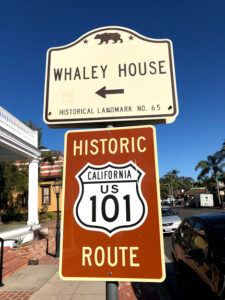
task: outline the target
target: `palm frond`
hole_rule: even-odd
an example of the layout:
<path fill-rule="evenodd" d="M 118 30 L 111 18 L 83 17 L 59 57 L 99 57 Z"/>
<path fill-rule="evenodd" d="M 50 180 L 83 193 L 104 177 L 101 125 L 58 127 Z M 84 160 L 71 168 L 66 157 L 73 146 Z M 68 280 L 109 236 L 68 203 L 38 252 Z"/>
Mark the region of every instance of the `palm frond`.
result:
<path fill-rule="evenodd" d="M 199 180 L 203 178 L 210 172 L 210 168 L 206 168 L 202 169 L 202 170 L 198 176 L 197 179 Z"/>
<path fill-rule="evenodd" d="M 200 160 L 202 161 L 199 161 L 197 165 L 195 167 L 195 171 L 197 171 L 199 169 L 204 169 L 209 167 L 209 165 L 208 161 L 204 160 Z"/>

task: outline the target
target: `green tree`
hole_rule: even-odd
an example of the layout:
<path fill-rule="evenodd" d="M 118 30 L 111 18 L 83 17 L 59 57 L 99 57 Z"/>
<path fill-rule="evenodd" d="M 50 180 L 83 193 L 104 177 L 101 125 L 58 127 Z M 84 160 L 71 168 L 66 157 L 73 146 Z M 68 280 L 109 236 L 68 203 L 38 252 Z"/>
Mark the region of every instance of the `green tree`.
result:
<path fill-rule="evenodd" d="M 2 209 L 6 209 L 9 207 L 14 205 L 13 200 L 13 194 L 18 194 L 18 196 L 24 195 L 27 194 L 28 186 L 28 172 L 27 167 L 24 163 L 19 169 L 14 163 L 10 162 L 2 162 L 4 163 L 0 163 L 0 208 Z"/>
<path fill-rule="evenodd" d="M 190 190 L 190 187 L 191 189 L 194 185 L 194 179 L 192 177 L 188 177 L 183 176 L 179 177 L 179 179 L 178 179 L 179 181 L 178 185 L 180 190 L 186 190 L 184 191 Z"/>
<path fill-rule="evenodd" d="M 200 172 L 197 178 L 199 180 L 204 180 L 208 175 L 210 180 L 211 179 L 215 182 L 219 201 L 220 201 L 219 188 L 217 179 L 219 175 L 223 175 L 224 173 L 224 169 L 225 163 L 224 165 L 225 153 L 225 141 L 222 146 L 221 150 L 220 150 L 213 154 L 208 156 L 206 160 L 202 160 L 198 162 L 199 163 L 195 166 L 195 170 L 199 170 L 200 168 Z M 222 204 L 221 201 L 220 204 Z"/>
<path fill-rule="evenodd" d="M 36 125 L 30 120 L 26 121 L 23 123 L 33 130 L 38 131 L 38 147 L 41 147 L 42 145 L 42 128 Z"/>
<path fill-rule="evenodd" d="M 220 168 L 222 171 L 222 173 L 224 173 L 225 163 L 225 140 L 222 145 L 221 149 L 214 154 L 216 157 L 218 161 Z"/>
<path fill-rule="evenodd" d="M 223 175 L 223 170 L 221 166 L 220 165 L 221 161 L 220 160 L 216 154 L 212 155 L 207 156 L 207 160 L 203 160 L 199 161 L 195 168 L 196 172 L 199 169 L 201 169 L 200 173 L 197 178 L 199 180 L 203 179 L 206 175 L 211 175 L 211 177 L 215 178 L 219 175 Z"/>
<path fill-rule="evenodd" d="M 53 150 L 49 150 L 51 151 L 43 151 L 41 154 L 41 161 L 44 162 L 48 162 L 52 165 L 54 164 L 55 160 L 57 160 L 60 156 L 64 156 L 63 155 L 61 151 Z"/>
<path fill-rule="evenodd" d="M 169 171 L 165 176 L 164 174 L 163 180 L 163 184 L 168 187 L 168 196 L 174 196 L 174 190 L 178 188 L 178 177 L 179 171 L 177 170 L 171 170 L 173 171 Z"/>
<path fill-rule="evenodd" d="M 194 185 L 194 181 L 193 178 L 190 177 L 180 176 L 177 174 L 181 173 L 177 170 L 171 170 L 161 178 L 160 179 L 160 184 L 161 198 L 164 199 L 169 197 L 172 196 L 174 197 L 176 193 L 177 194 L 180 193 L 181 190 L 189 190 Z"/>

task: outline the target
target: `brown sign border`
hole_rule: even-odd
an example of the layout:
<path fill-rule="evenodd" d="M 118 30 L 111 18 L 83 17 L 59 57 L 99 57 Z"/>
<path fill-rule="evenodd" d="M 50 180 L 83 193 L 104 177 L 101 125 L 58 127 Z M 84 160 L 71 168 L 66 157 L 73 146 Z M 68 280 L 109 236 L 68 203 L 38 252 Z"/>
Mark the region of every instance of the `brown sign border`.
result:
<path fill-rule="evenodd" d="M 163 238 L 162 223 L 162 217 L 160 208 L 161 206 L 160 199 L 160 195 L 159 180 L 156 179 L 159 178 L 158 167 L 157 142 L 156 144 L 156 131 L 155 127 L 150 125 L 144 126 L 137 126 L 125 127 L 101 129 L 81 130 L 73 130 L 67 131 L 65 135 L 64 146 L 65 151 L 64 154 L 65 169 L 63 179 L 62 203 L 61 220 L 61 227 L 60 248 L 59 271 L 59 275 L 62 280 L 69 281 L 125 281 L 146 282 L 162 282 L 166 279 L 165 265 L 164 242 Z M 67 138 L 68 134 L 78 132 L 90 132 L 94 131 L 94 132 L 103 130 L 108 131 L 119 130 L 135 129 L 146 128 L 151 128 L 153 131 L 153 138 L 154 144 L 153 146 L 154 150 L 155 164 L 156 184 L 158 199 L 157 198 L 158 204 L 158 214 L 159 226 L 161 230 L 159 230 L 160 235 L 160 239 L 161 253 L 160 252 L 161 258 L 162 274 L 161 278 L 157 279 L 135 278 L 103 277 L 64 277 L 62 274 L 62 266 L 63 244 L 63 236 L 64 214 L 65 192 L 65 183 L 66 179 L 65 177 L 67 165 Z"/>

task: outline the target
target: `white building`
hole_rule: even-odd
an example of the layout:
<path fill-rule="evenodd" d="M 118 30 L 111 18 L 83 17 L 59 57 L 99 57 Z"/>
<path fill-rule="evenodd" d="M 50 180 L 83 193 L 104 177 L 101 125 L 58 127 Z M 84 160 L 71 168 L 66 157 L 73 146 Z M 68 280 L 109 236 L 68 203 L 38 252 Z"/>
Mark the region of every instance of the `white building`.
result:
<path fill-rule="evenodd" d="M 25 160 L 29 162 L 28 206 L 28 218 L 27 223 L 30 227 L 34 227 L 39 224 L 38 213 L 38 165 L 40 154 L 38 147 L 38 132 L 31 129 L 8 112 L 0 106 L 0 161 L 8 161 Z"/>

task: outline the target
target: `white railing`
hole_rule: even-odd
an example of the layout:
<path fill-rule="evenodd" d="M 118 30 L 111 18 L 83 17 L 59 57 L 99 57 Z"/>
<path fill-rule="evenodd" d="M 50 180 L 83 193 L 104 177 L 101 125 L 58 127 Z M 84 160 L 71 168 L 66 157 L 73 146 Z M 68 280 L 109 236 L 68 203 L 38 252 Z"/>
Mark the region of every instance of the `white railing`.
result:
<path fill-rule="evenodd" d="M 28 143 L 36 147 L 38 146 L 38 131 L 35 131 L 31 129 L 22 122 L 12 115 L 10 113 L 0 106 L 0 126 L 9 132 L 22 139 Z"/>

